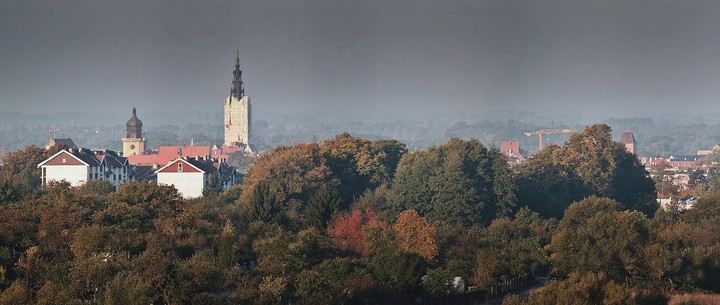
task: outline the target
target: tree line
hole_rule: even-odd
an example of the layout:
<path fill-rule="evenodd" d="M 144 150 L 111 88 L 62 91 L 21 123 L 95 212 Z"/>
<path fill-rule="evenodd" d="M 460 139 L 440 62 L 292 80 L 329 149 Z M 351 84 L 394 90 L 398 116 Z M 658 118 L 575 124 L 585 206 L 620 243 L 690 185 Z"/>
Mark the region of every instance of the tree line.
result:
<path fill-rule="evenodd" d="M 612 138 L 609 126 L 596 124 L 571 137 L 564 146 L 551 146 L 523 165 L 510 168 L 501 152 L 476 140 L 455 139 L 422 151 L 409 152 L 404 144 L 395 140 L 370 140 L 343 133 L 326 142 L 277 147 L 255 160 L 241 185 L 191 200 L 182 199 L 174 188 L 140 181 L 124 184 L 116 192 L 106 182 L 94 181 L 73 189 L 61 181 L 40 189 L 36 164 L 48 154 L 35 146 L 6 154 L 0 186 L 0 304 L 407 304 L 423 299 L 441 299 L 457 292 L 452 279 L 460 277 L 480 292 L 527 273 L 549 274 L 555 281 L 527 298 L 507 297 L 506 304 L 662 304 L 673 291 L 720 291 L 720 194 L 705 193 L 694 209 L 677 214 L 664 212 L 656 206 L 654 185 L 640 163 Z"/>

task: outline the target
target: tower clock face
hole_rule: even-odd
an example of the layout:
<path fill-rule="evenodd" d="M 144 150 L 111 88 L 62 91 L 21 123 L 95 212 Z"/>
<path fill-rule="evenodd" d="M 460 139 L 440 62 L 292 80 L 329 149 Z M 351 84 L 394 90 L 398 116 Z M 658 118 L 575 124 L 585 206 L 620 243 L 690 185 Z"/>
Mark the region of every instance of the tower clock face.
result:
<path fill-rule="evenodd" d="M 135 145 L 133 144 L 131 144 L 130 147 L 130 149 L 135 149 Z"/>

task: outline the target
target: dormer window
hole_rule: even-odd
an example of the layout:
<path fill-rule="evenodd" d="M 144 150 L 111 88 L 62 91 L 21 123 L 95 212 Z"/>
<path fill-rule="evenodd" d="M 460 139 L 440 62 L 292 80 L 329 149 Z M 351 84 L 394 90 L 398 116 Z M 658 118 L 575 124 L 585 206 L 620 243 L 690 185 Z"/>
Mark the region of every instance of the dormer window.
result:
<path fill-rule="evenodd" d="M 183 164 L 181 163 L 178 164 L 177 172 L 183 172 Z"/>

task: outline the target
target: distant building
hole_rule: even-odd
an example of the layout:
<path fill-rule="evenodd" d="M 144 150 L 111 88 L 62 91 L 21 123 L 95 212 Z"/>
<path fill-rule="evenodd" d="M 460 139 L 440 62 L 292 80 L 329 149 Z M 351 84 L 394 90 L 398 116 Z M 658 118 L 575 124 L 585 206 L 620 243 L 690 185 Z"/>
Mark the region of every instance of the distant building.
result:
<path fill-rule="evenodd" d="M 145 140 L 142 136 L 142 129 L 143 123 L 137 117 L 136 110 L 133 106 L 131 118 L 127 121 L 126 126 L 126 137 L 122 138 L 123 146 L 123 156 L 140 155 L 145 154 Z"/>
<path fill-rule="evenodd" d="M 230 154 L 238 152 L 242 154 L 255 154 L 248 150 L 248 146 L 237 146 L 229 147 L 224 145 L 219 147 L 217 145 L 211 146 L 192 146 L 161 146 L 151 154 L 137 155 L 128 156 L 130 164 L 137 166 L 141 165 L 158 167 L 163 166 L 178 158 L 192 158 L 200 160 L 211 160 L 215 162 L 227 162 Z"/>
<path fill-rule="evenodd" d="M 636 142 L 633 133 L 629 130 L 624 130 L 622 134 L 619 142 L 625 146 L 626 151 L 636 155 L 637 151 Z"/>
<path fill-rule="evenodd" d="M 515 155 L 520 154 L 519 143 L 520 142 L 512 141 L 506 141 L 501 143 L 501 152 L 507 156 Z"/>
<path fill-rule="evenodd" d="M 715 152 L 720 152 L 720 144 L 716 144 L 712 149 L 706 150 L 701 150 L 697 151 L 697 155 L 707 156 Z"/>
<path fill-rule="evenodd" d="M 699 155 L 672 155 L 665 159 L 670 165 L 673 169 L 681 171 L 699 168 L 697 162 L 705 156 Z"/>
<path fill-rule="evenodd" d="M 119 156 L 115 151 L 109 150 L 97 150 L 93 152 L 94 156 L 100 163 L 100 171 L 99 175 L 90 180 L 102 180 L 110 182 L 116 190 L 120 184 L 127 183 L 133 180 L 131 167 L 127 159 L 127 158 Z"/>
<path fill-rule="evenodd" d="M 202 196 L 204 190 L 208 188 L 212 176 L 216 174 L 224 190 L 225 189 L 240 182 L 240 176 L 234 168 L 226 165 L 225 163 L 213 163 L 207 160 L 199 160 L 191 158 L 178 158 L 157 170 L 155 172 L 158 184 L 167 185 L 173 185 L 184 198 L 193 198 Z"/>
<path fill-rule="evenodd" d="M 242 72 L 239 65 L 239 52 L 236 57 L 235 68 L 233 72 L 233 80 L 230 95 L 225 98 L 224 105 L 224 146 L 233 147 L 243 146 L 248 152 L 254 152 L 251 142 L 251 123 L 252 113 L 250 97 L 245 94 L 244 85 L 242 79 Z"/>
<path fill-rule="evenodd" d="M 501 143 L 501 148 L 500 146 L 501 153 L 507 157 L 509 163 L 513 164 L 517 163 L 521 163 L 525 161 L 524 152 L 521 152 L 519 142 L 515 141 L 506 141 Z"/>
<path fill-rule="evenodd" d="M 70 149 L 65 150 L 61 150 L 36 166 L 41 169 L 41 176 L 42 184 L 45 185 L 52 181 L 60 181 L 64 180 L 68 182 L 73 186 L 79 186 L 91 180 L 102 180 L 110 182 L 115 187 L 132 180 L 132 172 L 129 164 L 126 158 L 120 157 L 116 152 L 108 150 Z"/>
<path fill-rule="evenodd" d="M 54 146 L 64 146 L 68 148 L 69 149 L 78 149 L 78 148 L 71 138 L 64 139 L 52 138 L 49 142 L 45 147 L 46 150 L 48 150 Z"/>

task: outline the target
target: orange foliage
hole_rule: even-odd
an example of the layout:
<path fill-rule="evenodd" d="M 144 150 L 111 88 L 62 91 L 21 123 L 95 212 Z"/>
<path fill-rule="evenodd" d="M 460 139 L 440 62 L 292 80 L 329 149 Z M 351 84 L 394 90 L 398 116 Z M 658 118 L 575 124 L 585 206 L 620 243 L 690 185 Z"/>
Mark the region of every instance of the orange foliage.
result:
<path fill-rule="evenodd" d="M 400 249 L 404 251 L 417 254 L 429 261 L 433 260 L 438 253 L 437 238 L 437 231 L 435 227 L 428 223 L 426 219 L 413 210 L 406 210 L 399 214 L 397 221 L 393 227 Z"/>

